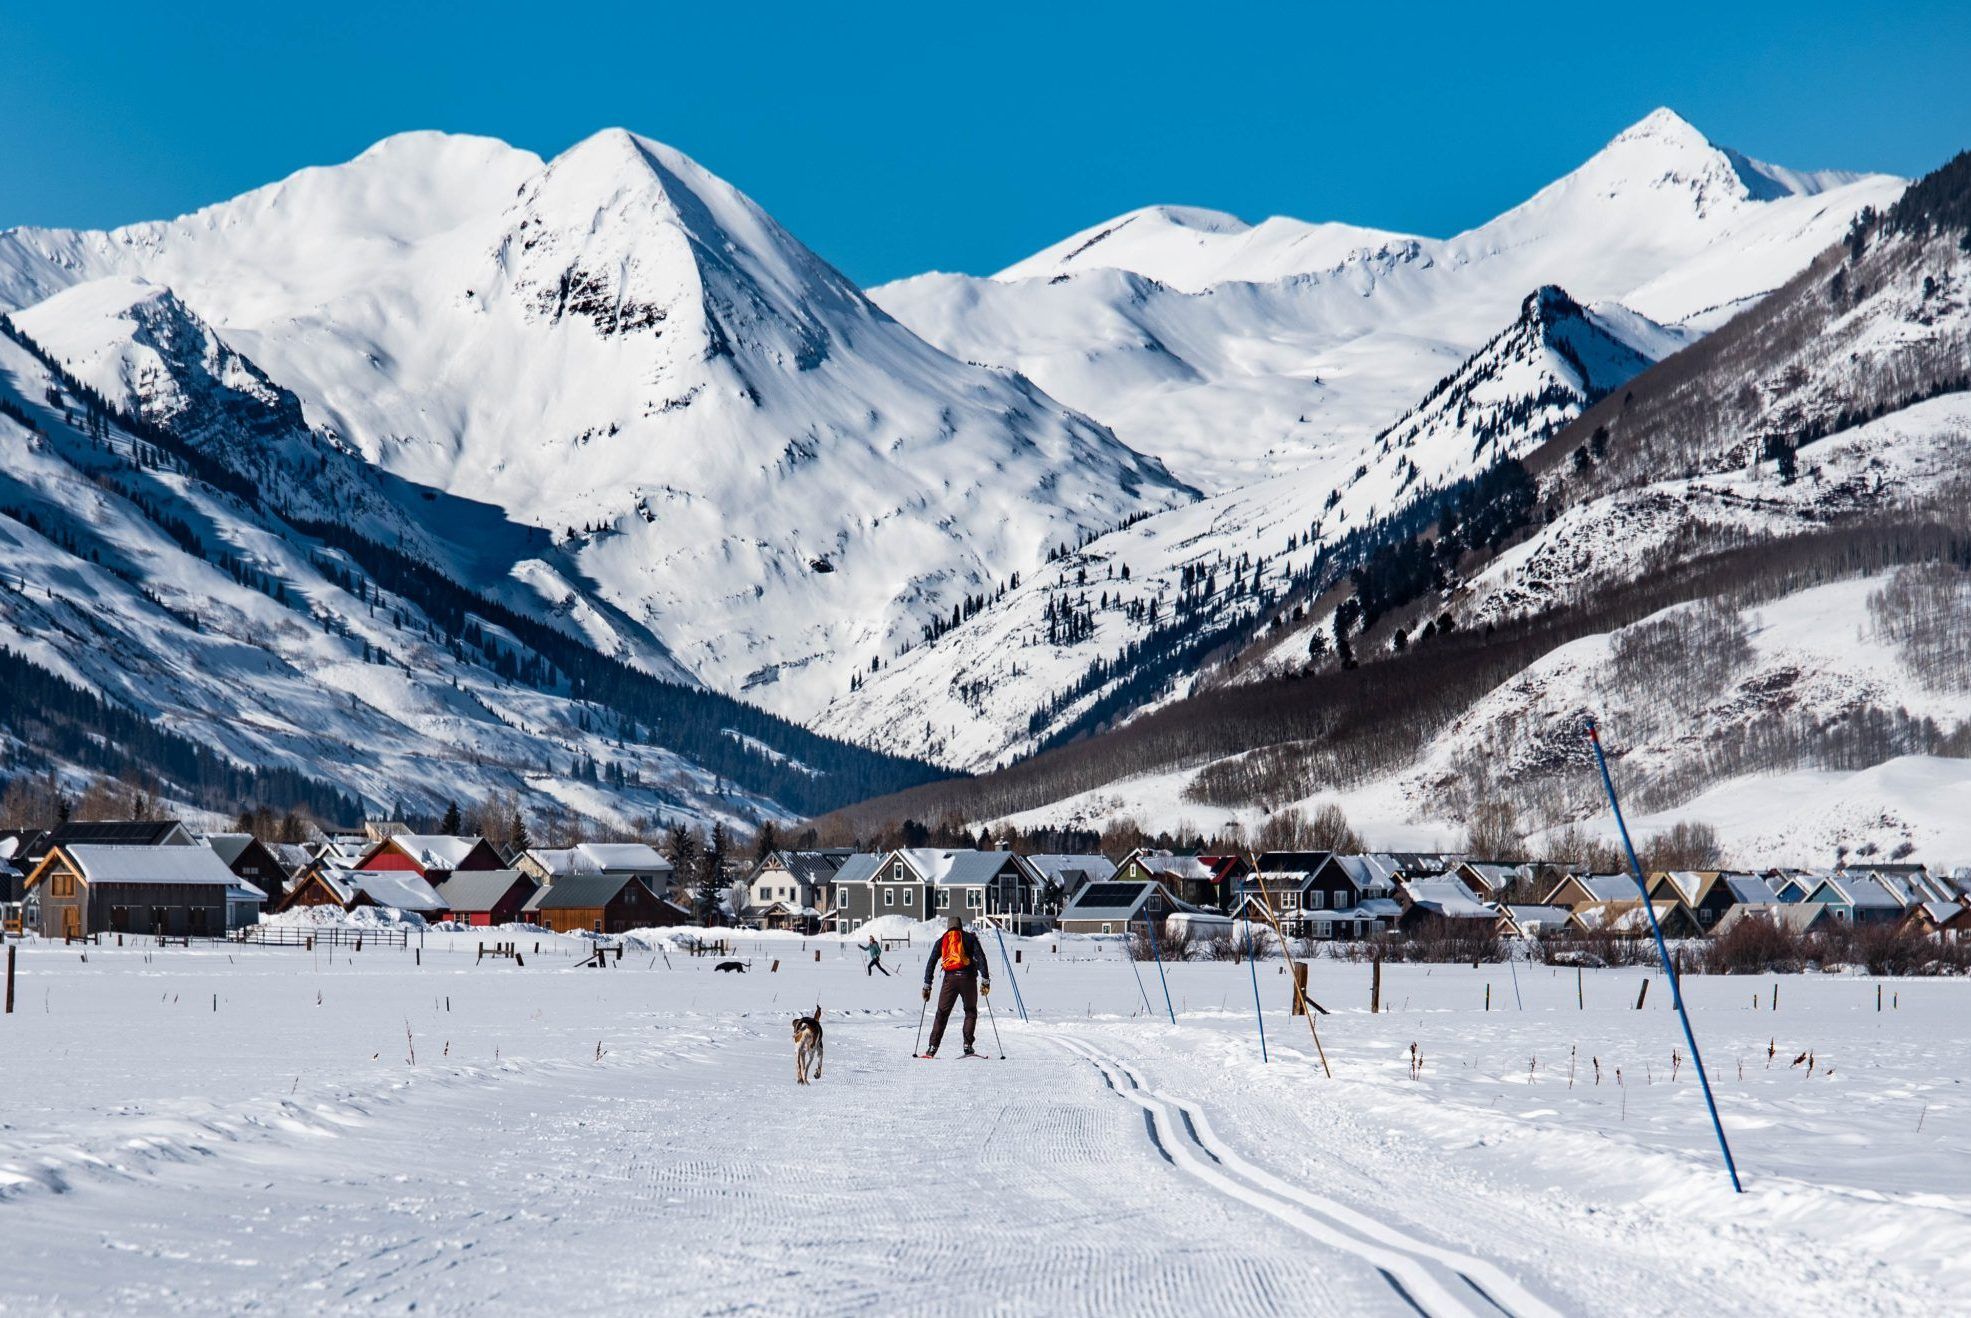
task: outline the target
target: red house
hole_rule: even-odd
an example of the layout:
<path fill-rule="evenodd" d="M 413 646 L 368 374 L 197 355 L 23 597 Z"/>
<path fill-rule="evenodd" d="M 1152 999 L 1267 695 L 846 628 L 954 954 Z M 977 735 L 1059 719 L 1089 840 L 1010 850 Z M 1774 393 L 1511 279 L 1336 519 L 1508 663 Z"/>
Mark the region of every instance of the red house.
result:
<path fill-rule="evenodd" d="M 377 842 L 353 868 L 364 871 L 410 871 L 435 884 L 457 872 L 501 870 L 506 866 L 499 853 L 483 838 L 438 835 L 398 834 Z"/>

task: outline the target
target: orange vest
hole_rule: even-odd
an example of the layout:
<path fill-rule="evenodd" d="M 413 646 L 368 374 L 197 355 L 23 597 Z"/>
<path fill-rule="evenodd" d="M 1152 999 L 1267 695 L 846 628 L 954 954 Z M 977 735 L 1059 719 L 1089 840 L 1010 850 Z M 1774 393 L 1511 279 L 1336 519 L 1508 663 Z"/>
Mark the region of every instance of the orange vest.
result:
<path fill-rule="evenodd" d="M 970 966 L 970 959 L 965 950 L 963 930 L 949 930 L 942 936 L 940 946 L 940 964 L 946 972 L 962 971 Z"/>

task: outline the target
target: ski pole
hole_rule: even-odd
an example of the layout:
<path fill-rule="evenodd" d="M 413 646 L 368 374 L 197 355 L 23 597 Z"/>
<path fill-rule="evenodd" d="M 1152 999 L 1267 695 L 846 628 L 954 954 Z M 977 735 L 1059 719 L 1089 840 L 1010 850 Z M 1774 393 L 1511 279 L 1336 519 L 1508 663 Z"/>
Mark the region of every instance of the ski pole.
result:
<path fill-rule="evenodd" d="M 1716 1137 L 1734 1192 L 1744 1193 L 1681 992 L 1679 980 L 1648 890 L 1647 884 L 1617 799 L 1595 721 L 1591 716 L 1586 722 L 1585 730 L 1592 747 L 1625 851 L 1633 872 L 1664 971 L 1702 1089 Z"/>
<path fill-rule="evenodd" d="M 920 1017 L 917 1029 L 916 1041 L 913 1046 L 913 1057 L 921 1056 L 921 1048 L 923 1024 L 928 1008 L 929 999 L 927 987 L 920 1006 Z"/>
<path fill-rule="evenodd" d="M 1002 1061 L 1006 1058 L 996 1023 L 996 1015 L 993 1011 L 988 991 L 985 995 L 988 1018 L 994 1034 L 995 1044 L 999 1051 L 999 1057 Z"/>

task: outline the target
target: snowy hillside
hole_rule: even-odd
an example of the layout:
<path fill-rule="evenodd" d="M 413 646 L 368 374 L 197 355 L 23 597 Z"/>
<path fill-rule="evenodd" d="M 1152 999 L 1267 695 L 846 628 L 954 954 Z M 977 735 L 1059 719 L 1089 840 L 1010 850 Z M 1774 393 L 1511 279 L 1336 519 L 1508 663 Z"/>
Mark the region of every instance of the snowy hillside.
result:
<path fill-rule="evenodd" d="M 540 820 L 584 815 L 626 829 L 677 817 L 749 819 L 805 813 L 827 796 L 850 800 L 894 769 L 880 758 L 829 743 L 723 699 L 645 677 L 590 648 L 599 632 L 636 635 L 635 625 L 586 600 L 553 617 L 516 611 L 472 590 L 475 575 L 503 579 L 498 555 L 545 549 L 546 535 L 508 526 L 496 511 L 388 477 L 301 427 L 301 406 L 162 288 L 127 278 L 76 285 L 21 314 L 0 344 L 0 607 L 7 671 L 0 715 L 4 761 L 16 772 L 51 767 L 77 783 L 98 772 L 157 778 L 164 795 L 189 804 L 300 803 L 331 818 L 396 809 L 431 814 L 450 800 L 509 795 Z M 663 672 L 663 653 L 646 638 L 637 655 Z M 50 673 L 78 690 L 44 690 Z"/>
<path fill-rule="evenodd" d="M 1706 330 L 1785 281 L 1839 236 L 1857 211 L 1892 201 L 1904 184 L 1882 176 L 1799 172 L 1762 164 L 1711 143 L 1672 112 L 1660 109 L 1620 135 L 1580 168 L 1489 223 L 1446 240 L 1276 218 L 1253 227 L 1222 213 L 1164 207 L 1135 212 L 1078 234 L 988 279 L 934 273 L 882 286 L 872 296 L 906 323 L 955 355 L 1016 369 L 1211 493 L 1317 460 L 1332 448 L 1382 428 L 1505 321 L 1530 288 L 1557 283 L 1586 304 L 1616 300 L 1660 323 Z"/>
<path fill-rule="evenodd" d="M 1322 463 L 1136 522 L 1063 556 L 975 618 L 871 678 L 832 705 L 820 726 L 851 739 L 873 737 L 886 728 L 907 728 L 935 758 L 966 768 L 990 767 L 1167 693 L 1215 651 L 1240 644 L 1265 625 L 1293 589 L 1304 586 L 1348 533 L 1366 531 L 1391 512 L 1535 448 L 1565 422 L 1651 364 L 1678 336 L 1627 312 L 1610 318 L 1582 308 L 1561 289 L 1545 286 L 1524 299 L 1517 317 L 1385 432 Z"/>
<path fill-rule="evenodd" d="M 1971 586 L 1965 572 L 1963 457 L 1971 422 L 1971 154 L 1916 182 L 1888 210 L 1867 214 L 1769 298 L 1648 369 L 1633 369 L 1663 334 L 1625 308 L 1570 313 L 1557 291 L 1527 299 L 1527 319 L 1576 329 L 1542 336 L 1562 364 L 1548 377 L 1480 357 L 1450 376 L 1420 409 L 1370 446 L 1380 464 L 1341 489 L 1323 531 L 1334 537 L 1360 486 L 1387 507 L 1412 450 L 1468 463 L 1500 416 L 1542 421 L 1493 447 L 1502 462 L 1455 496 L 1414 500 L 1412 514 L 1337 538 L 1325 573 L 1249 646 L 1228 645 L 1179 698 L 1099 735 L 973 781 L 924 787 L 855 816 L 1096 823 L 1122 816 L 1207 830 L 1338 800 L 1361 829 L 1385 844 L 1454 844 L 1478 811 L 1510 806 L 1529 835 L 1607 817 L 1579 728 L 1586 713 L 1600 714 L 1634 810 L 1650 826 L 1699 818 L 1750 859 L 1828 863 L 1836 846 L 1956 864 L 1970 845 L 1960 805 L 1971 785 Z M 1609 364 L 1592 400 L 1546 412 L 1529 404 L 1547 388 L 1597 379 L 1596 360 Z M 1493 342 L 1501 351 L 1532 336 L 1518 325 Z M 1534 382 L 1487 398 L 1502 380 Z"/>
<path fill-rule="evenodd" d="M 587 592 L 621 613 L 696 679 L 796 714 L 809 713 L 960 606 L 1039 564 L 1044 550 L 1191 497 L 1160 468 L 1012 374 L 955 362 L 899 326 L 739 192 L 671 148 L 612 129 L 546 163 L 493 142 L 425 133 L 390 139 L 345 166 L 316 170 L 180 220 L 103 233 L 14 232 L 0 237 L 0 290 L 18 307 L 90 278 L 127 275 L 165 286 L 299 401 L 308 424 L 397 476 L 496 508 L 514 525 L 550 532 L 560 547 L 515 574 L 548 607 Z"/>

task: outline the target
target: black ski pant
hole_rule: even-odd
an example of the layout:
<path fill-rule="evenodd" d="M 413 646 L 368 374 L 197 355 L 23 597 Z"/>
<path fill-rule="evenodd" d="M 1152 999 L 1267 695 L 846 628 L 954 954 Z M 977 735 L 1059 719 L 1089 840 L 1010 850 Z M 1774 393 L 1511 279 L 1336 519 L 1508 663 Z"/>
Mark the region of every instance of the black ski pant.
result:
<path fill-rule="evenodd" d="M 947 971 L 944 975 L 928 1049 L 934 1053 L 939 1048 L 947 1023 L 955 1004 L 962 998 L 965 1010 L 963 1025 L 963 1038 L 966 1049 L 971 1049 L 974 1043 L 978 1018 L 978 993 L 979 977 L 975 970 L 953 972 Z"/>

